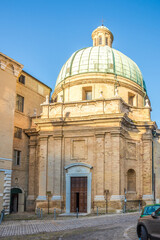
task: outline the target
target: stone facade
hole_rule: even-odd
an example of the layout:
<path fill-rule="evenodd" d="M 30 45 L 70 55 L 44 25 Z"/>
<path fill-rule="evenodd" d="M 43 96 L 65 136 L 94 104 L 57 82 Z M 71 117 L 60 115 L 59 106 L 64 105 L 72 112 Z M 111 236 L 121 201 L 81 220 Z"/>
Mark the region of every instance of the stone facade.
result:
<path fill-rule="evenodd" d="M 145 123 L 137 121 L 136 123 L 127 116 L 124 106 L 132 111 L 132 108 L 125 103 L 120 96 L 112 99 L 85 102 L 67 103 L 59 103 L 43 105 L 43 113 L 40 119 L 34 121 L 40 131 L 27 131 L 30 137 L 31 155 L 36 156 L 37 151 L 39 153 L 36 160 L 37 172 L 35 175 L 35 170 L 30 162 L 31 170 L 32 181 L 29 187 L 30 195 L 34 196 L 33 201 L 36 200 L 36 206 L 47 208 L 47 199 L 46 192 L 50 191 L 52 195 L 50 206 L 66 207 L 66 178 L 67 172 L 64 167 L 73 164 L 87 164 L 91 167 L 90 171 L 92 178 L 91 202 L 92 206 L 97 206 L 105 208 L 106 204 L 106 192 L 108 192 L 109 206 L 111 211 L 116 208 L 121 209 L 122 200 L 124 199 L 124 189 L 127 189 L 127 173 L 129 169 L 133 169 L 136 174 L 136 187 L 134 191 L 127 191 L 127 199 L 134 200 L 144 200 L 148 202 L 152 202 L 152 131 L 154 123 L 144 118 Z M 64 111 L 63 117 L 54 115 L 54 108 L 57 109 L 57 106 L 67 112 L 68 104 L 70 109 L 70 114 L 67 118 Z M 107 106 L 108 100 L 112 105 L 113 114 L 109 107 L 102 111 L 104 105 Z M 147 112 L 147 118 L 150 110 L 144 107 L 141 111 Z M 83 105 L 87 109 L 78 113 L 78 109 L 83 109 Z M 30 156 L 30 161 L 35 161 Z M 36 178 L 39 172 L 39 179 Z M 51 118 L 44 117 L 49 115 Z"/>

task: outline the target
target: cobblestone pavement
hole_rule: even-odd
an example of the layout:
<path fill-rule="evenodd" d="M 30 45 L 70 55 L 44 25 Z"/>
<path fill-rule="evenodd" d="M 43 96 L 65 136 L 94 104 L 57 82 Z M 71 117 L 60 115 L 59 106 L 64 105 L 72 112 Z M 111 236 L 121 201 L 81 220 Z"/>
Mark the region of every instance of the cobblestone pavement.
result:
<path fill-rule="evenodd" d="M 128 237 L 128 239 L 132 239 L 133 240 L 138 239 L 136 232 L 136 225 L 137 224 L 133 225 L 126 229 L 125 232 L 124 236 L 126 236 L 126 240 Z"/>
<path fill-rule="evenodd" d="M 135 230 L 136 223 L 140 213 L 130 213 L 128 214 L 124 214 L 106 215 L 94 217 L 87 217 L 78 219 L 74 218 L 67 220 L 43 220 L 13 221 L 3 222 L 0 226 L 0 237 L 14 236 L 18 236 L 30 234 L 34 234 L 44 232 L 62 232 L 60 239 L 95 239 L 99 240 L 102 239 L 119 240 L 123 239 L 130 240 L 136 240 L 137 238 Z M 73 234 L 73 236 L 65 236 L 65 232 L 69 230 L 73 230 L 76 229 L 81 229 L 78 234 Z M 85 229 L 90 229 L 87 233 Z"/>

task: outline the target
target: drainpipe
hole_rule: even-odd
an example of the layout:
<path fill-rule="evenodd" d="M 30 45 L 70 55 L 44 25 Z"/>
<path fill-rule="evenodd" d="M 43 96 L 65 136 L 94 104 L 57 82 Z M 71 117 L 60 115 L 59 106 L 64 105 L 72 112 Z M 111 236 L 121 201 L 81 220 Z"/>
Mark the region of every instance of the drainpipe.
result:
<path fill-rule="evenodd" d="M 147 95 L 145 91 L 144 94 L 145 92 L 143 100 L 144 104 L 144 108 L 145 106 L 145 99 Z"/>
<path fill-rule="evenodd" d="M 60 202 L 61 214 L 63 210 L 62 207 L 63 207 L 62 204 L 62 197 L 64 190 L 62 186 L 63 179 L 62 178 L 62 168 L 64 171 L 63 160 L 63 135 L 64 119 L 64 86 L 65 82 L 64 80 L 64 84 L 61 85 L 61 87 L 63 91 L 62 107 L 62 133 L 61 131 L 62 136 L 61 141 L 61 169 L 60 174 L 61 172 L 60 176 L 61 174 L 60 179 L 61 179 L 60 186 L 61 204 Z"/>
<path fill-rule="evenodd" d="M 156 132 L 152 131 L 152 137 L 153 135 L 152 142 L 152 191 L 154 199 L 154 204 L 155 202 L 155 179 L 154 164 L 154 144 L 153 143 L 155 135 L 156 137 Z"/>

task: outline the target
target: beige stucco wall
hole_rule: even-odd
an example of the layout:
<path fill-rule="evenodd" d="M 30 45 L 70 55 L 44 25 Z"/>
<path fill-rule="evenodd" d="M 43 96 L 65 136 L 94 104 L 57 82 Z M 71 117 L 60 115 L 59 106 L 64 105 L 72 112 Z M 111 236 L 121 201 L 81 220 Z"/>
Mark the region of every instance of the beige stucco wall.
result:
<path fill-rule="evenodd" d="M 24 71 L 22 71 L 22 73 L 25 77 L 26 81 L 25 83 L 25 87 L 29 89 L 33 92 L 38 93 L 41 95 L 46 97 L 46 95 L 50 95 L 50 93 L 51 89 L 47 86 L 45 85 L 41 82 L 29 74 Z"/>
<path fill-rule="evenodd" d="M 0 121 L 0 128 L 1 126 L 0 133 L 0 137 L 1 141 L 0 148 L 0 156 L 1 158 L 5 158 L 12 159 L 12 148 L 13 140 L 12 138 L 13 134 L 14 118 L 15 98 L 16 81 L 16 77 L 14 75 L 7 72 L 1 69 L 0 70 L 0 97 L 1 95 L 0 102 L 0 116 L 1 114 Z"/>
<path fill-rule="evenodd" d="M 1 53 L 0 54 L 0 143 L 1 141 L 0 148 L 0 179 L 1 177 L 0 184 L 0 209 L 5 208 L 6 213 L 9 213 L 10 199 L 11 178 L 12 164 L 13 139 L 14 123 L 14 116 L 16 89 L 16 81 L 21 71 L 23 66 L 14 60 Z"/>

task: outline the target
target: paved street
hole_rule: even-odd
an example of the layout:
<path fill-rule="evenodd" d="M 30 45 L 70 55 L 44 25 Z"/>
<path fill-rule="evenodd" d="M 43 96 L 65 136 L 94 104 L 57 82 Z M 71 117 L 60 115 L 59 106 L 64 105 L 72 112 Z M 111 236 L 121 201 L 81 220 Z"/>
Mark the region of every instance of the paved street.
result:
<path fill-rule="evenodd" d="M 11 221 L 3 222 L 0 226 L 0 237 L 19 236 L 30 234 L 47 233 L 56 232 L 56 238 L 55 238 L 53 233 L 52 239 L 86 239 L 89 240 L 94 239 L 101 240 L 99 239 L 119 240 L 124 239 L 131 240 L 135 240 L 137 239 L 135 227 L 140 213 L 131 213 L 127 214 L 123 214 L 107 215 L 92 217 L 86 217 L 77 219 L 75 218 L 63 220 L 41 220 L 15 221 Z"/>

